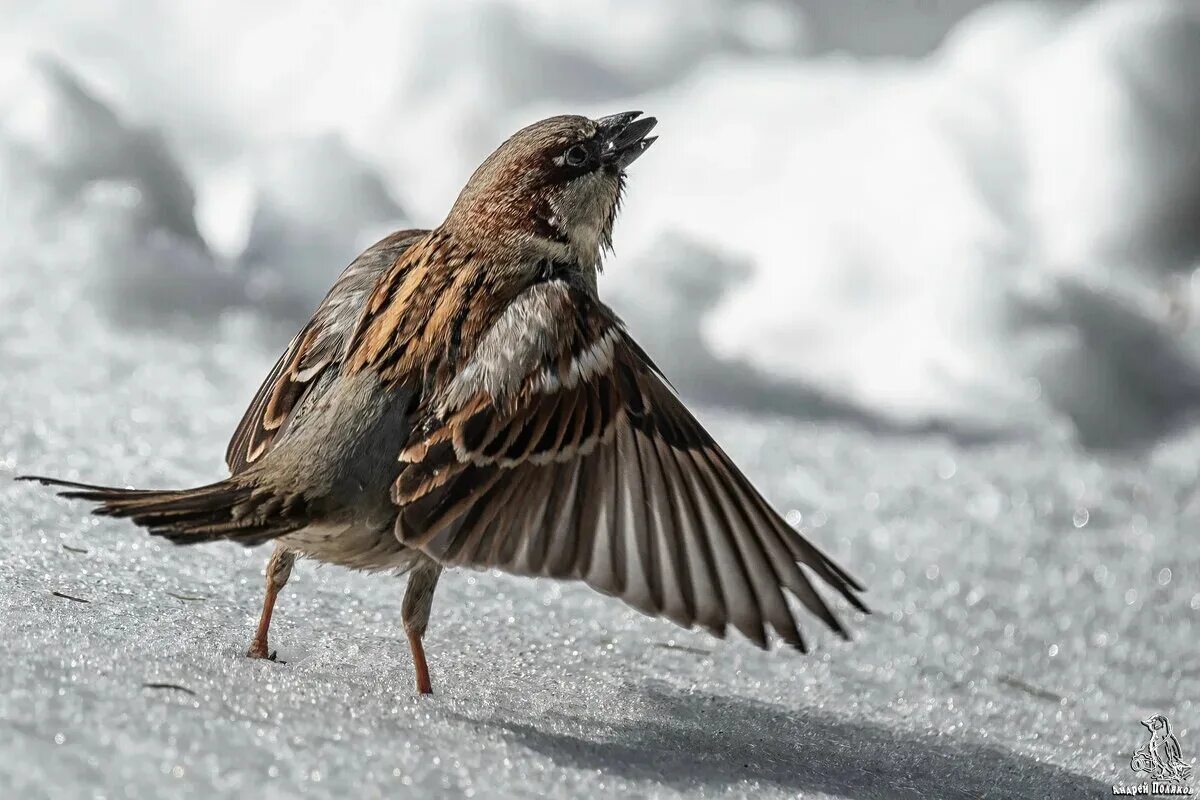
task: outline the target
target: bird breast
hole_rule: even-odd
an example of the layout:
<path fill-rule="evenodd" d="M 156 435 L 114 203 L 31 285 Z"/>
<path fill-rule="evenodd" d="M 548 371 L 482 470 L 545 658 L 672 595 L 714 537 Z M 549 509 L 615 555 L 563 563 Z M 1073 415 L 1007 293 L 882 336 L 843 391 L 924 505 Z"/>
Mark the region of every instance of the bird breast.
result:
<path fill-rule="evenodd" d="M 517 394 L 531 376 L 542 372 L 544 381 L 559 381 L 557 373 L 546 366 L 558 361 L 565 345 L 583 332 L 578 330 L 578 311 L 572 298 L 572 288 L 566 280 L 555 279 L 534 284 L 513 299 L 483 336 L 475 350 L 447 386 L 440 405 L 444 414 L 460 408 L 481 392 L 499 402 Z M 605 358 L 611 358 L 611 342 L 605 357 L 603 345 L 574 369 L 595 369 L 607 367 L 607 362 L 600 364 Z"/>

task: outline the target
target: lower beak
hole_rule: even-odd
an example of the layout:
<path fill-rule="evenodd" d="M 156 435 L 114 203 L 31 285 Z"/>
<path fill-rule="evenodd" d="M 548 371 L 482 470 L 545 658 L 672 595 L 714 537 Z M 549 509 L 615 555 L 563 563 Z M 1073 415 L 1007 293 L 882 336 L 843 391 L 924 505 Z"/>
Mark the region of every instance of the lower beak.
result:
<path fill-rule="evenodd" d="M 602 142 L 601 161 L 606 164 L 612 164 L 623 170 L 631 164 L 655 142 L 657 137 L 646 137 L 658 122 L 655 117 L 641 117 L 642 111 L 631 111 L 601 118 L 596 121 Z"/>

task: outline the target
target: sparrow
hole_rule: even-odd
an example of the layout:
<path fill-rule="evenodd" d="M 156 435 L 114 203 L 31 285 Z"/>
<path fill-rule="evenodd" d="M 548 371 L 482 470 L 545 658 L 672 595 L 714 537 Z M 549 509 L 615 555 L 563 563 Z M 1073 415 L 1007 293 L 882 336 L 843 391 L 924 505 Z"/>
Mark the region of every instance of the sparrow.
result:
<path fill-rule="evenodd" d="M 864 614 L 861 584 L 779 516 L 684 405 L 667 380 L 598 294 L 597 275 L 608 252 L 630 165 L 654 143 L 655 119 L 633 111 L 595 119 L 556 115 L 511 135 L 475 170 L 441 224 L 431 231 L 398 233 L 361 256 L 362 268 L 339 279 L 349 288 L 333 291 L 266 380 L 229 447 L 230 477 L 205 486 L 179 490 L 132 490 L 27 476 L 62 489 L 61 496 L 96 502 L 96 514 L 124 518 L 179 545 L 229 539 L 249 547 L 272 540 L 285 552 L 358 569 L 405 571 L 410 575 L 402 612 L 420 694 L 433 691 L 423 646 L 438 576 L 448 566 L 580 581 L 645 613 L 724 637 L 731 626 L 765 650 L 769 632 L 807 653 L 789 595 L 844 639 L 848 633 L 814 585 L 818 578 Z M 276 562 L 285 582 L 292 555 Z M 364 289 L 380 260 L 388 263 Z"/>
<path fill-rule="evenodd" d="M 1190 778 L 1192 771 L 1191 765 L 1183 760 L 1180 746 L 1176 737 L 1171 733 L 1169 723 L 1163 715 L 1154 715 L 1140 722 L 1151 732 L 1151 740 L 1145 747 L 1155 766 L 1155 777 L 1177 778 L 1184 780 Z"/>

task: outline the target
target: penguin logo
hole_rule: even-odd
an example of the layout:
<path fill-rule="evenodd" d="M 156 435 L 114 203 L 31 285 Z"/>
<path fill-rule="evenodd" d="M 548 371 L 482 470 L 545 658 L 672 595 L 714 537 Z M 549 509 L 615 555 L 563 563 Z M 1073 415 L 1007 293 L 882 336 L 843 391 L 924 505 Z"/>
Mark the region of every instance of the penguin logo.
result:
<path fill-rule="evenodd" d="M 1146 773 L 1151 779 L 1158 780 L 1180 782 L 1188 780 L 1192 774 L 1192 767 L 1183 759 L 1178 741 L 1171 732 L 1168 720 L 1162 715 L 1154 715 L 1140 722 L 1150 733 L 1150 740 L 1136 751 L 1131 761 L 1131 769 L 1136 773 Z"/>

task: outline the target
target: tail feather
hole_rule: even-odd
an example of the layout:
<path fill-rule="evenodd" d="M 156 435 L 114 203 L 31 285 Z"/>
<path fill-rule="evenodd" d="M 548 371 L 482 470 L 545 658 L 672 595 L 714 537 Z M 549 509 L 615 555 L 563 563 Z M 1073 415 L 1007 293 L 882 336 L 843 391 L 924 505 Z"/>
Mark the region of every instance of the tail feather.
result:
<path fill-rule="evenodd" d="M 93 485 L 40 476 L 19 476 L 17 480 L 38 482 L 44 485 L 65 489 L 57 494 L 63 498 L 83 500 L 97 504 L 93 514 L 128 519 L 154 535 L 161 536 L 177 544 L 190 544 L 227 539 L 252 547 L 304 527 L 304 504 L 301 498 L 290 498 L 283 503 L 271 493 L 249 484 L 227 480 L 191 489 L 177 490 L 140 490 Z"/>

